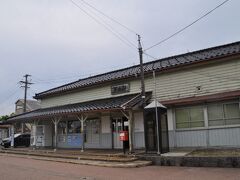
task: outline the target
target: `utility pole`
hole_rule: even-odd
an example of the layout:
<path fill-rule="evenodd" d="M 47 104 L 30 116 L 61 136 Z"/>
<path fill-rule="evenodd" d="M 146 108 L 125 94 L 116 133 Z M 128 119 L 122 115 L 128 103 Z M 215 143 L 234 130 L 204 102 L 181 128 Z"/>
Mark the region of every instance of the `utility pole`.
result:
<path fill-rule="evenodd" d="M 145 88 L 144 77 L 143 60 L 143 53 L 141 41 L 141 37 L 140 35 L 136 35 L 138 36 L 138 49 L 139 53 L 140 65 L 141 83 L 141 94 L 142 102 L 143 116 L 144 130 L 145 146 L 145 152 L 147 152 L 147 132 L 145 116 L 144 109 L 146 105 L 145 96 Z"/>
<path fill-rule="evenodd" d="M 145 98 L 145 91 L 144 76 L 143 61 L 143 52 L 141 42 L 141 37 L 140 35 L 136 35 L 138 36 L 138 48 L 140 61 L 140 65 L 141 81 L 141 91 L 142 103 L 143 109 L 146 105 Z"/>
<path fill-rule="evenodd" d="M 24 87 L 24 105 L 23 112 L 26 112 L 26 108 L 27 96 L 27 89 L 31 87 L 27 86 L 32 84 L 34 83 L 30 83 L 28 80 L 28 77 L 32 76 L 28 74 L 27 74 L 23 76 L 25 79 L 25 81 L 20 81 L 21 84 L 25 84 L 24 85 L 20 87 Z"/>

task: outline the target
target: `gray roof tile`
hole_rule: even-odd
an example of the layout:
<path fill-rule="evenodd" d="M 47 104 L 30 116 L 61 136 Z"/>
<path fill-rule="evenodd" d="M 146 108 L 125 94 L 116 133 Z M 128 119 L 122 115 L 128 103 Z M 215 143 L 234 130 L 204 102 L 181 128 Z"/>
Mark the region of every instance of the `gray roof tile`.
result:
<path fill-rule="evenodd" d="M 240 55 L 240 42 L 233 43 L 202 50 L 165 58 L 150 62 L 144 64 L 144 68 L 145 74 L 154 70 L 159 71 L 174 67 L 197 62 L 211 60 L 216 58 L 223 57 L 230 55 Z M 55 95 L 63 92 L 67 92 L 73 90 L 89 86 L 105 82 L 126 78 L 134 77 L 140 75 L 140 69 L 139 65 L 138 65 L 110 72 L 83 79 L 58 87 L 45 91 L 35 95 L 35 99 L 40 99 L 44 97 L 49 96 Z"/>
<path fill-rule="evenodd" d="M 140 103 L 141 101 L 141 95 L 139 94 L 130 94 L 132 95 L 127 95 L 118 97 L 103 99 L 92 101 L 79 103 L 60 106 L 51 107 L 49 108 L 45 108 L 39 109 L 19 115 L 8 118 L 8 122 L 14 122 L 20 120 L 22 120 L 27 121 L 27 120 L 41 117 L 52 116 L 76 113 L 86 113 L 92 111 L 110 110 L 119 109 L 126 109 L 131 108 Z M 147 92 L 146 95 L 146 100 L 150 99 L 151 93 L 152 92 Z"/>

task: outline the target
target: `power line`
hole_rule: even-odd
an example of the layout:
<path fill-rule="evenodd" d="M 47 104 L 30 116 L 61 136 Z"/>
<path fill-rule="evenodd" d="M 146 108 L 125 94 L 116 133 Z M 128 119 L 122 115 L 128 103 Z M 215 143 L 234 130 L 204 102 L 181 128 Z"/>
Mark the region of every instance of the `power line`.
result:
<path fill-rule="evenodd" d="M 81 1 L 85 4 L 93 9 L 104 16 L 105 17 L 109 19 L 115 23 L 119 25 L 127 30 L 132 33 L 136 35 L 140 34 L 138 33 L 132 29 L 121 23 L 115 19 L 106 14 L 95 7 L 84 0 L 79 0 Z"/>
<path fill-rule="evenodd" d="M 86 5 L 82 0 L 81 2 L 84 7 L 85 5 L 85 9 L 86 8 L 98 18 L 107 26 L 113 31 L 117 34 L 124 40 L 128 42 L 130 44 L 135 48 L 137 48 L 137 46 L 135 44 L 128 40 L 128 38 L 121 33 L 119 32 L 115 29 L 114 28 L 114 27 L 110 25 L 110 24 L 106 22 L 107 21 L 96 14 L 97 13 L 93 11 L 89 5 L 87 8 Z M 96 11 L 95 8 L 94 10 Z"/>
<path fill-rule="evenodd" d="M 5 104 L 7 101 L 8 100 L 16 94 L 19 90 L 20 89 L 16 89 L 16 90 L 12 92 L 8 97 L 7 95 L 7 99 L 6 97 L 3 101 L 2 100 L 0 106 L 5 105 Z"/>
<path fill-rule="evenodd" d="M 137 47 L 131 42 L 125 38 L 124 38 L 109 25 L 106 25 L 106 22 L 105 24 L 100 21 L 96 18 L 81 7 L 75 2 L 73 0 L 69 0 L 70 2 L 78 8 L 84 13 L 91 18 L 96 22 L 101 25 L 107 30 L 110 32 L 117 38 L 125 44 L 132 48 L 136 49 Z"/>
<path fill-rule="evenodd" d="M 142 53 L 149 57 L 153 59 L 153 60 L 157 60 L 157 58 L 145 52 Z"/>
<path fill-rule="evenodd" d="M 231 0 L 226 0 L 214 8 L 203 15 L 188 25 L 174 33 L 174 34 L 171 35 L 166 38 L 165 38 L 159 42 L 155 44 L 144 50 L 145 51 L 146 51 L 153 48 L 154 47 L 159 45 L 165 42 L 175 36 L 187 29 L 193 25 L 207 16 L 217 9 L 224 5 L 225 4 L 229 1 Z"/>

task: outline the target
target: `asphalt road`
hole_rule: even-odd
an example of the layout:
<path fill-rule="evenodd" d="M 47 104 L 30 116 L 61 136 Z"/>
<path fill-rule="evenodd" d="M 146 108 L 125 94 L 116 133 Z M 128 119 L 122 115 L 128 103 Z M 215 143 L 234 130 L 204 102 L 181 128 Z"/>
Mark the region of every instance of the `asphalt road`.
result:
<path fill-rule="evenodd" d="M 199 168 L 177 167 L 167 167 L 151 166 L 139 168 L 110 168 L 90 166 L 78 165 L 65 163 L 51 162 L 39 160 L 35 160 L 24 158 L 12 157 L 4 156 L 0 156 L 0 180 L 67 180 L 133 180 L 199 180 L 240 180 L 240 169 L 218 168 Z"/>

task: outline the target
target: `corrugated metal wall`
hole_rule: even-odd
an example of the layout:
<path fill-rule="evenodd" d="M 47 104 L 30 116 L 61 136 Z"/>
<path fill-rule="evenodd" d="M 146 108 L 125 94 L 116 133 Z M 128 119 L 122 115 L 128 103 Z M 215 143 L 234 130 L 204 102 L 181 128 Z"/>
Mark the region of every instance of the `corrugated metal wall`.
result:
<path fill-rule="evenodd" d="M 134 135 L 134 148 L 139 149 L 141 149 L 145 147 L 144 132 L 135 132 Z"/>
<path fill-rule="evenodd" d="M 224 128 L 218 128 L 212 129 L 206 130 L 208 129 L 202 130 L 194 130 L 176 131 L 174 136 L 174 131 L 170 131 L 169 134 L 169 143 L 171 148 L 176 147 L 214 147 L 218 146 L 233 147 L 240 147 L 240 127 L 228 127 Z"/>
<path fill-rule="evenodd" d="M 209 142 L 211 146 L 240 146 L 240 128 L 238 127 L 239 128 L 235 127 L 237 128 L 229 128 L 217 129 L 213 129 L 209 131 Z"/>

